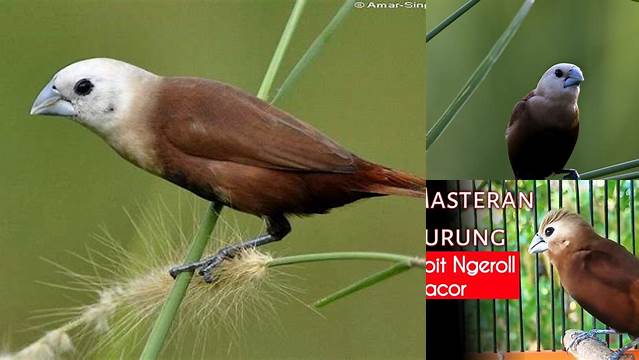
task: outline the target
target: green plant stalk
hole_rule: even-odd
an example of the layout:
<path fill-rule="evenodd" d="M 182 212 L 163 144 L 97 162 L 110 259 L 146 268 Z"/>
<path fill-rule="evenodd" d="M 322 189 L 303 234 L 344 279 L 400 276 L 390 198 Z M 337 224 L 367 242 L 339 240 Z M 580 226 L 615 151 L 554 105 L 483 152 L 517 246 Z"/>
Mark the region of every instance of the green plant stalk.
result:
<path fill-rule="evenodd" d="M 313 307 L 319 308 L 327 305 L 335 301 L 351 294 L 357 291 L 364 289 L 391 277 L 409 270 L 411 266 L 404 263 L 397 263 L 387 269 L 364 278 L 356 282 L 313 303 Z"/>
<path fill-rule="evenodd" d="M 442 115 L 428 132 L 426 142 L 426 149 L 436 142 L 462 108 L 474 93 L 486 77 L 509 43 L 512 39 L 534 4 L 534 0 L 525 0 L 511 22 L 479 65 Z"/>
<path fill-rule="evenodd" d="M 635 172 L 630 172 L 613 176 L 605 178 L 605 180 L 634 180 L 639 178 L 639 171 L 633 171 Z"/>
<path fill-rule="evenodd" d="M 272 58 L 263 80 L 257 94 L 257 97 L 263 100 L 267 99 L 274 80 L 281 63 L 297 25 L 306 4 L 306 0 L 298 0 L 295 4 Z"/>
<path fill-rule="evenodd" d="M 140 358 L 144 360 L 153 360 L 157 359 L 168 336 L 169 330 L 178 311 L 194 272 L 184 272 L 177 275 L 173 288 L 172 288 L 156 320 Z M 306 0 L 297 0 L 291 13 L 258 92 L 257 98 L 266 100 L 276 74 L 305 5 Z M 213 202 L 207 215 L 202 222 L 184 261 L 188 263 L 200 260 L 207 243 L 216 224 L 223 206 L 222 204 Z"/>
<path fill-rule="evenodd" d="M 632 160 L 608 166 L 598 169 L 582 173 L 579 178 L 584 180 L 601 178 L 605 176 L 637 167 L 639 167 L 639 159 L 634 159 L 636 160 Z"/>
<path fill-rule="evenodd" d="M 389 261 L 396 264 L 387 269 L 369 276 L 319 300 L 312 305 L 316 307 L 322 307 L 353 293 L 371 286 L 407 270 L 411 268 L 425 268 L 425 259 L 396 254 L 375 252 L 330 252 L 328 253 L 321 253 L 298 255 L 276 258 L 267 263 L 267 267 L 273 267 L 303 263 L 337 260 L 368 260 Z"/>
<path fill-rule="evenodd" d="M 329 23 L 318 36 L 293 68 L 278 90 L 273 98 L 272 103 L 275 103 L 297 80 L 303 71 L 319 53 L 334 33 L 338 27 L 354 6 L 355 0 L 346 0 L 336 14 Z"/>
<path fill-rule="evenodd" d="M 372 260 L 387 261 L 404 264 L 409 267 L 425 267 L 425 260 L 420 258 L 396 254 L 375 252 L 328 252 L 326 253 L 321 253 L 297 255 L 275 258 L 267 263 L 267 267 L 273 267 L 305 263 L 336 260 Z"/>
<path fill-rule="evenodd" d="M 171 326 L 186 292 L 193 275 L 193 271 L 189 271 L 178 274 L 172 289 L 166 300 L 154 325 L 140 358 L 146 360 L 156 359 L 161 351 L 169 332 Z M 219 214 L 223 207 L 221 203 L 213 202 L 205 217 L 202 221 L 186 256 L 184 262 L 187 263 L 200 260 L 206 246 L 219 217 Z"/>
<path fill-rule="evenodd" d="M 428 42 L 465 13 L 469 10 L 481 0 L 470 0 L 457 10 L 445 19 L 432 30 L 427 33 L 426 42 Z"/>

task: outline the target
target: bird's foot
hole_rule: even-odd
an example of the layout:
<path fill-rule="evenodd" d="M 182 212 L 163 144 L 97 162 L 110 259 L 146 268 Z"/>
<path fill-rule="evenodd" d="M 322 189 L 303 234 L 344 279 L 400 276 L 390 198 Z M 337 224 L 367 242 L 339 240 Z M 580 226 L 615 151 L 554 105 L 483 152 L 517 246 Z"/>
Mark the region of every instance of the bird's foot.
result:
<path fill-rule="evenodd" d="M 585 331 L 574 334 L 571 343 L 565 348 L 570 349 L 575 349 L 578 344 L 585 340 L 589 338 L 596 340 L 607 346 L 605 342 L 597 338 L 597 335 L 608 334 L 615 334 L 617 331 L 610 329 L 593 329 L 589 331 Z"/>
<path fill-rule="evenodd" d="M 580 178 L 580 176 L 578 172 L 574 169 L 562 169 L 558 171 L 555 173 L 560 174 L 567 174 L 562 178 L 565 180 L 579 180 Z"/>
<path fill-rule="evenodd" d="M 614 351 L 610 357 L 609 356 L 609 360 L 619 360 L 623 358 L 631 359 L 635 359 L 633 355 L 629 355 L 625 356 L 623 355 L 630 349 L 621 348 L 621 349 Z"/>
<path fill-rule="evenodd" d="M 237 255 L 241 249 L 245 248 L 244 243 L 236 246 L 228 246 L 223 248 L 214 255 L 199 261 L 186 264 L 174 267 L 169 270 L 170 275 L 175 279 L 179 273 L 199 269 L 198 274 L 202 277 L 205 282 L 210 283 L 214 282 L 214 277 L 212 275 L 213 270 L 225 260 L 230 259 Z"/>
<path fill-rule="evenodd" d="M 239 254 L 242 250 L 246 249 L 255 248 L 269 243 L 280 240 L 291 231 L 290 225 L 285 217 L 281 216 L 271 216 L 267 218 L 267 234 L 263 235 L 251 240 L 239 244 L 227 246 L 218 251 L 215 255 L 196 262 L 186 264 L 174 267 L 169 271 L 170 275 L 175 279 L 179 273 L 190 271 L 194 271 L 199 268 L 198 274 L 202 276 L 205 282 L 211 283 L 215 280 L 212 274 L 213 270 L 225 260 L 233 258 Z"/>
<path fill-rule="evenodd" d="M 619 360 L 623 358 L 634 359 L 634 356 L 629 354 L 625 356 L 624 357 L 625 353 L 639 343 L 639 338 L 636 338 L 630 343 L 625 346 L 624 346 L 617 350 L 610 356 L 609 360 Z"/>

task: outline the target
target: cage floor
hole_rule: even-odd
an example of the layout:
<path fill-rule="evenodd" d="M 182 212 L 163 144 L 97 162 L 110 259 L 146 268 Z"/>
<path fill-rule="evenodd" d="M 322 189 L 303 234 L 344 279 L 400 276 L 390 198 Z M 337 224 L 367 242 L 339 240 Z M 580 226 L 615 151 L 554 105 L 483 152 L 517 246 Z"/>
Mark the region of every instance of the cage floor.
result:
<path fill-rule="evenodd" d="M 466 358 L 466 360 L 534 360 L 538 359 L 551 360 L 575 360 L 575 357 L 565 351 L 534 351 L 530 352 L 519 352 L 497 353 L 469 353 Z M 625 353 L 633 355 L 635 359 L 639 359 L 639 350 L 632 350 Z"/>

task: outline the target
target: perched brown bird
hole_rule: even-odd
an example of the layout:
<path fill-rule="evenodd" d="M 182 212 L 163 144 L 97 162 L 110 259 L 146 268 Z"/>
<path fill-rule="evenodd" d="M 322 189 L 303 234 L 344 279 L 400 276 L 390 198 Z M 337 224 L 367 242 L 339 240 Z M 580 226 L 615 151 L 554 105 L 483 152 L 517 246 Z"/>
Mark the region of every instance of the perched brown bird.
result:
<path fill-rule="evenodd" d="M 241 248 L 254 247 L 281 239 L 292 230 L 286 216 L 320 214 L 363 198 L 387 195 L 398 195 L 424 198 L 426 180 L 363 160 L 312 127 L 289 114 L 237 88 L 220 82 L 197 78 L 158 76 L 140 68 L 117 60 L 98 58 L 78 62 L 61 69 L 44 88 L 33 104 L 30 114 L 68 116 L 95 132 L 123 157 L 139 167 L 191 191 L 207 200 L 220 202 L 232 208 L 264 218 L 267 223 L 267 234 L 241 244 L 227 247 L 214 256 L 203 261 L 174 268 L 172 273 L 199 268 L 206 281 L 211 281 L 211 269 L 225 259 L 234 256 Z"/>
<path fill-rule="evenodd" d="M 554 173 L 568 173 L 569 177 L 577 179 L 579 174 L 573 169 L 564 169 L 577 141 L 579 129 L 579 111 L 577 103 L 580 90 L 580 84 L 584 79 L 582 72 L 575 64 L 561 63 L 553 66 L 544 73 L 535 89 L 515 105 L 506 130 L 506 139 L 509 158 L 515 177 L 519 179 L 543 179 Z"/>
<path fill-rule="evenodd" d="M 618 243 L 599 236 L 588 223 L 576 214 L 561 209 L 551 211 L 546 215 L 529 247 L 529 253 L 534 254 L 547 251 L 550 260 L 557 270 L 562 284 L 567 292 L 588 312 L 614 330 L 593 330 L 585 335 L 592 336 L 596 334 L 627 333 L 636 339 L 630 344 L 618 350 L 612 359 L 619 359 L 623 353 L 639 342 L 639 260 Z"/>

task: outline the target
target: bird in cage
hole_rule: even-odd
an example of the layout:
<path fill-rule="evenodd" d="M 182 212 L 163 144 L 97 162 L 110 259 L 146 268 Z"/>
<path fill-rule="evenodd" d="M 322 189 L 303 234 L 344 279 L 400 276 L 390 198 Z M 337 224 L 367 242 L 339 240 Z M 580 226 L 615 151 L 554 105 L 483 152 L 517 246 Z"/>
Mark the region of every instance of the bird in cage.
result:
<path fill-rule="evenodd" d="M 543 179 L 553 174 L 567 174 L 567 178 L 578 179 L 580 174 L 574 169 L 568 169 L 564 168 L 572 153 L 578 138 L 579 128 L 579 109 L 577 103 L 580 91 L 580 85 L 584 78 L 582 71 L 578 66 L 568 63 L 561 63 L 552 66 L 543 74 L 535 89 L 517 103 L 512 112 L 506 131 L 506 139 L 509 159 L 514 174 L 517 179 Z"/>
<path fill-rule="evenodd" d="M 611 360 L 619 360 L 626 351 L 639 344 L 639 260 L 618 243 L 598 235 L 589 223 L 584 220 L 578 215 L 563 209 L 548 211 L 541 224 L 528 249 L 530 254 L 546 253 L 559 274 L 560 280 L 566 291 L 588 312 L 612 329 L 594 329 L 576 336 L 567 348 L 571 348 L 586 338 L 602 334 L 629 334 L 634 340 L 613 353 Z"/>
<path fill-rule="evenodd" d="M 141 168 L 188 190 L 208 200 L 222 203 L 237 210 L 264 218 L 267 224 L 267 233 L 255 239 L 226 247 L 212 257 L 172 269 L 171 274 L 198 269 L 207 282 L 213 281 L 211 271 L 224 260 L 235 256 L 240 250 L 280 240 L 290 232 L 289 215 L 321 214 L 363 198 L 395 195 L 425 198 L 425 179 L 370 162 L 357 156 L 314 128 L 266 102 L 228 84 L 199 78 L 183 77 L 163 77 L 122 61 L 102 58 L 78 61 L 57 72 L 36 98 L 30 114 L 69 117 L 98 134 L 121 156 Z"/>

